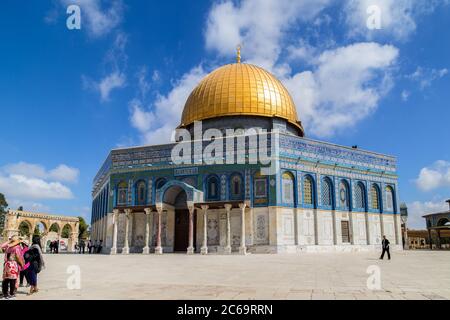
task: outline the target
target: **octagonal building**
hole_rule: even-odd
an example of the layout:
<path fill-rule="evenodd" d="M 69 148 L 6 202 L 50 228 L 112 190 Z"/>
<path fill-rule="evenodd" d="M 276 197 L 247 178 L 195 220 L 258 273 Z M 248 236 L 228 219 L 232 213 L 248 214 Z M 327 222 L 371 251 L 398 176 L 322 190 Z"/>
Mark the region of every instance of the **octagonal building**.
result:
<path fill-rule="evenodd" d="M 173 252 L 230 254 L 329 251 L 379 250 L 382 235 L 386 235 L 394 249 L 401 250 L 401 226 L 398 202 L 398 187 L 395 157 L 305 138 L 305 132 L 290 94 L 280 81 L 266 70 L 254 65 L 241 63 L 239 57 L 237 63 L 222 66 L 206 76 L 190 94 L 182 113 L 178 130 L 184 133 L 183 142 L 117 149 L 111 151 L 94 179 L 92 197 L 91 240 L 103 240 L 103 253 L 118 254 L 138 253 L 157 254 Z M 254 160 L 264 142 L 269 149 L 270 163 Z M 183 151 L 184 163 L 174 159 L 175 148 L 185 146 L 190 155 Z M 208 154 L 212 141 L 223 149 L 223 154 L 216 149 Z M 255 150 L 254 141 L 260 142 Z M 184 140 L 189 134 L 192 140 Z"/>

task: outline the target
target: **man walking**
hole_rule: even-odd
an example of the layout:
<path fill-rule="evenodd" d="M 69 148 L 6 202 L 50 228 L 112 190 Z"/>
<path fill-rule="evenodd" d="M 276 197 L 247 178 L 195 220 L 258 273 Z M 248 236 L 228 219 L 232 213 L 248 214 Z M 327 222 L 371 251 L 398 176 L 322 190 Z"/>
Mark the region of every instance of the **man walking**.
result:
<path fill-rule="evenodd" d="M 388 256 L 388 260 L 392 259 L 391 258 L 390 256 L 389 245 L 390 243 L 388 239 L 386 239 L 386 236 L 383 236 L 382 245 L 382 254 L 380 258 L 380 259 L 384 259 L 384 256 L 386 252 Z"/>
<path fill-rule="evenodd" d="M 90 239 L 89 238 L 87 245 L 89 255 L 90 254 L 92 253 L 92 243 Z"/>
<path fill-rule="evenodd" d="M 101 253 L 103 245 L 103 240 L 100 240 L 98 245 L 97 252 L 95 253 L 99 254 Z"/>

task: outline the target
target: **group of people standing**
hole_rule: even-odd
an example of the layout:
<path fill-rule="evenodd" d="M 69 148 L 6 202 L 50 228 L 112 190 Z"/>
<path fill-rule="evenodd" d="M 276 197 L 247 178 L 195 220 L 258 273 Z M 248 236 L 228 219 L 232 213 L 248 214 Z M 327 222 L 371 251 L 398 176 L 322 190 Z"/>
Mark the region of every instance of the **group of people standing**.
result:
<path fill-rule="evenodd" d="M 103 246 L 103 240 L 97 241 L 99 240 L 94 241 L 88 240 L 87 245 L 84 240 L 81 240 L 80 242 L 75 245 L 76 250 L 81 254 L 85 254 L 86 252 L 86 246 L 87 248 L 87 252 L 90 254 L 97 254 L 101 253 Z"/>
<path fill-rule="evenodd" d="M 59 244 L 58 240 L 57 240 L 50 242 L 49 246 L 50 252 L 51 253 L 55 253 L 56 255 L 59 251 Z"/>
<path fill-rule="evenodd" d="M 40 236 L 33 236 L 31 246 L 24 240 L 17 235 L 11 237 L 8 241 L 2 244 L 0 248 L 5 254 L 4 259 L 2 289 L 3 299 L 14 299 L 19 286 L 23 286 L 24 279 L 26 279 L 27 283 L 30 288 L 29 295 L 38 292 L 37 281 L 37 276 L 44 267 L 45 269 L 45 264 L 42 253 Z"/>

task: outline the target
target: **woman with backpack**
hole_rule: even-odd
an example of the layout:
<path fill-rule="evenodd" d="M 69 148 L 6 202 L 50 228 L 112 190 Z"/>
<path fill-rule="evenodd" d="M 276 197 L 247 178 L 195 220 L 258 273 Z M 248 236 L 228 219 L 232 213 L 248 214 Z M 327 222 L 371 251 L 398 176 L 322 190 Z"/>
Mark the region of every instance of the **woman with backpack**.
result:
<path fill-rule="evenodd" d="M 45 267 L 45 263 L 42 254 L 40 236 L 34 236 L 32 240 L 32 244 L 24 255 L 25 262 L 31 264 L 28 268 L 28 275 L 30 283 L 30 290 L 29 295 L 36 293 L 39 291 L 37 287 L 37 276 L 40 271 Z"/>

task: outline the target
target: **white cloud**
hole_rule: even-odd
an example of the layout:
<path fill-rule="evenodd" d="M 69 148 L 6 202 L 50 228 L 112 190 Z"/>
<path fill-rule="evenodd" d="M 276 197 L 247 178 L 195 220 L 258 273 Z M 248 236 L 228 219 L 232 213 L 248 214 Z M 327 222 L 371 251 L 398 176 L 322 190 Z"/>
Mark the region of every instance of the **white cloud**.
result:
<path fill-rule="evenodd" d="M 422 202 L 420 201 L 415 201 L 407 204 L 408 210 L 408 220 L 407 224 L 409 229 L 425 229 L 426 227 L 425 219 L 421 216 L 432 213 L 442 212 L 448 210 L 448 204 L 443 200 L 445 199 L 435 200 Z"/>
<path fill-rule="evenodd" d="M 348 32 L 351 37 L 362 36 L 368 39 L 372 39 L 377 36 L 383 36 L 393 38 L 399 40 L 407 40 L 415 31 L 417 27 L 417 21 L 421 16 L 432 13 L 438 6 L 450 4 L 448 0 L 429 0 L 425 1 L 409 0 L 347 0 L 344 10 L 346 17 L 346 21 L 348 28 Z M 380 9 L 381 29 L 377 29 L 371 30 L 367 28 L 367 21 L 369 17 L 367 10 L 370 6 L 376 6 Z"/>
<path fill-rule="evenodd" d="M 18 201 L 24 200 L 22 203 L 31 199 L 37 200 L 42 199 L 69 199 L 73 198 L 72 191 L 62 182 L 77 182 L 80 170 L 62 164 L 51 170 L 47 170 L 41 165 L 22 162 L 10 164 L 0 168 L 0 189 L 8 198 L 12 198 Z"/>
<path fill-rule="evenodd" d="M 180 124 L 181 116 L 185 103 L 190 93 L 206 74 L 201 66 L 197 66 L 192 69 L 179 80 L 174 85 L 171 91 L 166 95 L 159 95 L 156 99 L 149 107 L 145 107 L 142 101 L 138 99 L 133 99 L 130 103 L 130 121 L 133 127 L 139 130 L 142 142 L 148 144 L 158 144 L 170 142 L 174 129 Z"/>
<path fill-rule="evenodd" d="M 434 190 L 441 187 L 450 187 L 450 162 L 442 160 L 438 160 L 430 166 L 422 168 L 417 179 L 416 178 L 415 182 L 418 188 L 423 191 L 429 191 Z"/>
<path fill-rule="evenodd" d="M 110 95 L 114 90 L 122 88 L 126 86 L 126 78 L 125 71 L 127 66 L 128 56 L 125 51 L 128 40 L 127 35 L 122 32 L 117 32 L 113 45 L 107 52 L 105 58 L 105 62 L 108 66 L 109 72 L 104 77 L 97 81 L 93 80 L 86 76 L 82 75 L 83 88 L 95 91 L 100 93 L 101 102 L 106 102 L 110 100 Z"/>
<path fill-rule="evenodd" d="M 64 164 L 60 164 L 55 168 L 47 171 L 44 166 L 25 162 L 17 162 L 19 163 L 9 164 L 0 169 L 0 174 L 3 173 L 9 175 L 18 175 L 33 178 L 45 179 L 62 182 L 77 182 L 79 174 L 79 170 L 76 168 L 70 167 Z"/>
<path fill-rule="evenodd" d="M 37 178 L 27 177 L 23 175 L 12 174 L 7 176 L 0 176 L 0 188 L 7 197 L 12 197 L 24 199 L 72 199 L 73 195 L 70 189 L 59 182 L 50 182 Z"/>
<path fill-rule="evenodd" d="M 24 211 L 41 212 L 45 212 L 46 213 L 51 211 L 50 207 L 41 203 L 37 202 L 29 201 L 25 201 L 13 198 L 8 198 L 10 199 L 7 199 L 9 207 L 9 208 L 13 209 L 17 209 L 21 206 L 23 207 Z"/>
<path fill-rule="evenodd" d="M 34 178 L 46 178 L 48 175 L 48 173 L 44 167 L 40 165 L 23 162 L 18 162 L 20 163 L 11 164 L 4 166 L 0 172 L 2 171 L 7 174 L 16 175 L 22 175 Z"/>
<path fill-rule="evenodd" d="M 398 56 L 398 50 L 393 46 L 374 43 L 362 43 L 336 48 L 334 41 L 327 40 L 320 48 L 312 46 L 304 39 L 295 39 L 293 44 L 289 32 L 301 23 L 315 21 L 319 13 L 330 5 L 332 1 L 266 1 L 246 0 L 237 5 L 229 1 L 213 6 L 209 14 L 205 36 L 207 48 L 215 50 L 226 56 L 233 54 L 236 44 L 243 43 L 244 60 L 267 69 L 279 77 L 289 90 L 297 107 L 299 116 L 305 126 L 307 134 L 312 134 L 318 137 L 325 137 L 334 134 L 342 128 L 348 129 L 374 112 L 381 98 L 391 89 L 393 80 L 390 71 Z M 288 60 L 303 60 L 313 67 L 312 70 L 296 73 L 292 73 Z M 335 48 L 321 52 L 321 48 L 331 46 Z"/>
<path fill-rule="evenodd" d="M 130 110 L 131 116 L 130 120 L 133 127 L 144 133 L 150 130 L 153 125 L 155 118 L 154 114 L 149 111 L 145 111 L 143 105 L 142 107 L 141 101 L 137 99 L 133 99 L 130 103 Z"/>
<path fill-rule="evenodd" d="M 48 175 L 50 179 L 54 179 L 55 181 L 70 182 L 77 182 L 78 180 L 79 173 L 79 169 L 70 167 L 66 165 L 62 164 L 57 167 L 56 168 L 49 171 L 49 175 Z"/>
<path fill-rule="evenodd" d="M 297 106 L 298 112 L 308 132 L 320 137 L 329 136 L 342 129 L 346 130 L 365 118 L 376 110 L 379 101 L 390 89 L 392 80 L 389 69 L 394 63 L 398 55 L 398 51 L 395 47 L 388 45 L 383 46 L 376 43 L 358 43 L 348 46 L 323 52 L 317 59 L 316 66 L 313 71 L 306 71 L 287 78 L 282 79 L 289 90 Z"/>
<path fill-rule="evenodd" d="M 401 94 L 401 97 L 402 101 L 406 102 L 408 100 L 411 93 L 409 91 L 405 90 L 403 90 Z"/>
<path fill-rule="evenodd" d="M 303 0 L 299 1 L 283 0 L 269 0 L 265 1 L 253 0 L 247 0 L 235 5 L 232 1 L 221 2 L 213 6 L 208 16 L 205 37 L 207 48 L 216 51 L 225 56 L 231 56 L 235 54 L 235 49 L 238 44 L 243 45 L 243 59 L 267 69 L 273 69 L 281 51 L 281 42 L 290 28 L 298 21 L 304 22 L 311 21 L 332 1 L 328 0 Z"/>
<path fill-rule="evenodd" d="M 433 81 L 437 80 L 447 75 L 449 71 L 448 70 L 447 68 L 437 69 L 432 68 L 432 69 L 425 68 L 421 67 L 417 67 L 417 68 L 414 73 L 411 74 L 406 77 L 409 79 L 418 82 L 421 90 L 423 90 L 426 88 L 431 86 Z"/>
<path fill-rule="evenodd" d="M 115 89 L 121 88 L 125 86 L 126 78 L 124 74 L 117 71 L 113 72 L 102 79 L 101 79 L 97 85 L 101 98 L 102 101 L 109 101 L 110 97 L 110 93 Z"/>
<path fill-rule="evenodd" d="M 81 7 L 81 28 L 84 29 L 86 28 L 90 36 L 95 37 L 99 37 L 109 33 L 117 27 L 122 20 L 123 12 L 123 6 L 122 1 L 118 0 L 107 1 L 101 0 L 61 0 L 64 7 L 65 6 L 75 4 Z"/>

